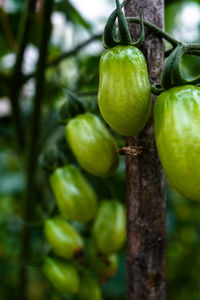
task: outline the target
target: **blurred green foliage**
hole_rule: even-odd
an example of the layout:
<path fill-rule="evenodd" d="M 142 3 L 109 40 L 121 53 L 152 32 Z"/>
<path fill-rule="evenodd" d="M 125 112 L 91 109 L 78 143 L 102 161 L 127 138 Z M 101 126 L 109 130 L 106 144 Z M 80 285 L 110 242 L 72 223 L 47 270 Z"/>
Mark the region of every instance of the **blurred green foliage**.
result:
<path fill-rule="evenodd" d="M 45 300 L 76 299 L 68 295 L 62 295 L 53 289 L 41 272 L 40 267 L 44 256 L 48 252 L 48 247 L 43 237 L 41 226 L 35 226 L 32 235 L 30 261 L 26 262 L 19 261 L 20 239 L 25 224 L 22 218 L 23 208 L 23 197 L 26 181 L 24 172 L 25 156 L 21 156 L 16 150 L 17 147 L 13 130 L 9 103 L 7 99 L 8 91 L 4 79 L 0 77 L 0 199 L 0 300 L 15 299 L 18 282 L 18 273 L 21 263 L 28 269 L 30 281 L 27 290 L 27 299 L 32 300 Z M 168 234 L 167 257 L 167 296 L 169 300 L 195 300 L 200 299 L 200 211 L 199 204 L 186 199 L 167 185 L 167 230 Z M 97 48 L 93 47 L 88 51 L 84 48 L 77 53 L 64 60 L 56 66 L 48 69 L 46 76 L 45 102 L 42 111 L 41 137 L 38 141 L 41 151 L 55 144 L 64 133 L 64 128 L 58 126 L 57 117 L 57 110 L 66 98 L 63 86 L 79 93 L 82 100 L 89 109 L 98 113 L 96 92 L 98 87 L 98 62 L 103 48 L 99 42 Z M 6 10 L 0 3 L 0 67 L 7 75 L 11 72 L 15 56 L 13 46 L 19 36 L 20 18 L 25 8 L 23 0 L 9 0 L 6 5 Z M 71 1 L 63 0 L 57 0 L 53 12 L 65 17 L 63 26 L 59 31 L 66 30 L 65 34 L 71 35 L 71 40 L 62 41 L 62 36 L 58 42 L 51 38 L 49 60 L 72 48 L 77 42 L 74 36 L 79 36 L 83 42 L 82 34 L 86 37 L 91 34 L 93 25 L 82 17 Z M 85 173 L 86 177 L 90 180 L 97 192 L 100 199 L 117 197 L 120 201 L 124 202 L 125 196 L 125 161 L 122 157 L 118 170 L 106 180 L 97 178 Z M 37 222 L 56 211 L 55 201 L 48 183 L 48 176 L 40 167 L 37 172 L 38 195 L 35 219 Z M 180 25 L 180 14 L 187 7 L 194 3 L 200 8 L 199 1 L 182 1 L 166 0 L 166 28 L 168 32 L 179 38 L 183 31 L 184 23 Z M 120 253 L 120 261 L 118 271 L 115 277 L 102 285 L 104 300 L 120 300 L 125 299 L 125 250 Z M 32 100 L 35 89 L 35 83 L 32 79 L 27 82 L 22 91 L 20 98 L 21 105 L 23 110 L 25 134 L 29 138 L 30 114 L 32 110 Z M 200 60 L 190 56 L 185 58 L 183 62 L 184 71 L 190 76 L 194 76 L 200 70 Z M 28 45 L 35 45 L 34 53 L 26 53 L 29 63 L 33 59 L 31 55 L 37 55 L 38 39 L 37 31 L 40 25 L 40 12 L 39 10 Z M 200 17 L 195 29 L 199 34 L 193 42 L 200 42 Z M 186 42 L 191 36 L 191 30 L 184 37 Z M 123 146 L 123 141 L 117 136 L 119 146 Z M 80 224 L 76 224 L 80 231 L 85 232 L 85 228 L 80 228 Z M 69 158 L 76 163 L 72 155 L 68 153 Z M 57 25 L 53 25 L 52 29 L 54 34 Z"/>

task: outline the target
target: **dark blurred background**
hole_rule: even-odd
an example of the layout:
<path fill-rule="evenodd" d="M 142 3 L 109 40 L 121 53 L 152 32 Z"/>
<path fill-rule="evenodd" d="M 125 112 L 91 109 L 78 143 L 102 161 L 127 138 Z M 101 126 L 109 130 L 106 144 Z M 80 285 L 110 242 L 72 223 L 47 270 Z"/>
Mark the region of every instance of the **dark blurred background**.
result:
<path fill-rule="evenodd" d="M 23 219 L 23 195 L 26 181 L 24 155 L 19 155 L 11 118 L 11 107 L 9 99 L 11 85 L 7 83 L 15 62 L 20 30 L 20 21 L 26 7 L 23 0 L 0 0 L 0 7 L 0 284 L 0 299 L 15 299 L 15 293 L 18 287 L 18 274 L 21 264 L 28 270 L 29 282 L 27 290 L 27 299 L 34 300 L 53 299 L 73 299 L 69 296 L 61 295 L 50 285 L 41 272 L 41 264 L 46 252 L 47 246 L 43 236 L 40 221 L 55 209 L 55 201 L 48 183 L 48 176 L 40 167 L 37 171 L 37 184 L 38 194 L 35 210 L 35 218 L 39 225 L 34 227 L 31 238 L 31 253 L 28 261 L 19 260 L 21 236 L 24 226 L 30 226 Z M 110 0 L 99 1 L 63 0 L 56 0 L 51 18 L 52 29 L 49 48 L 48 61 L 55 63 L 46 70 L 46 85 L 42 109 L 42 120 L 39 144 L 42 151 L 57 142 L 58 136 L 62 136 L 63 130 L 57 123 L 57 110 L 66 99 L 65 87 L 77 93 L 90 111 L 97 111 L 98 67 L 99 59 L 103 50 L 102 41 L 94 35 L 102 33 L 105 22 L 108 15 L 114 7 L 114 1 Z M 200 300 L 200 207 L 198 203 L 186 199 L 167 184 L 167 232 L 168 236 L 167 249 L 167 300 Z M 165 19 L 166 31 L 178 39 L 185 42 L 200 42 L 200 2 L 195 0 L 181 1 L 167 0 L 165 10 Z M 24 83 L 20 95 L 20 105 L 23 112 L 24 136 L 29 140 L 29 122 L 33 106 L 32 101 L 35 91 L 35 81 L 34 74 L 38 57 L 38 38 L 40 29 L 42 0 L 37 0 L 37 12 L 25 52 L 23 65 Z M 119 169 L 106 181 L 102 182 L 88 176 L 95 187 L 100 199 L 107 197 L 117 197 L 123 202 L 125 198 L 125 163 L 122 157 Z M 104 299 L 125 299 L 125 254 L 122 250 L 118 272 L 114 278 L 102 285 Z M 183 71 L 189 76 L 194 76 L 200 71 L 200 59 L 190 56 L 185 56 L 182 62 Z M 123 141 L 118 137 L 119 145 L 123 145 Z M 60 57 L 61 53 L 65 53 L 64 57 Z M 169 49 L 168 42 L 165 49 Z M 82 45 L 87 40 L 86 46 Z"/>

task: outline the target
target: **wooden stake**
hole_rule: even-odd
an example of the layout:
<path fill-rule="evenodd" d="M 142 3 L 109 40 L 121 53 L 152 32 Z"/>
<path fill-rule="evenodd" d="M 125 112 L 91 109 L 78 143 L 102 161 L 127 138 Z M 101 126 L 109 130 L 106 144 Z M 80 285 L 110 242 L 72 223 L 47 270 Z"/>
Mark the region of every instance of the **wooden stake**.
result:
<path fill-rule="evenodd" d="M 153 121 L 152 115 L 143 132 L 136 137 L 127 139 L 127 147 L 131 148 L 135 145 L 142 148 L 142 152 L 137 156 L 126 155 L 127 173 L 127 229 L 128 234 L 127 257 L 127 291 L 129 300 L 166 300 L 165 281 L 166 247 L 166 220 L 165 183 L 163 173 L 157 153 L 155 143 Z M 164 62 L 164 45 L 161 39 L 156 37 L 154 33 L 146 29 L 146 38 L 141 49 L 147 59 L 150 82 L 153 83 L 159 82 Z M 163 29 L 164 17 L 164 0 L 127 0 L 125 11 L 127 16 L 138 17 L 141 8 L 145 20 L 149 21 Z M 137 39 L 139 32 L 139 26 L 131 23 L 130 28 L 133 40 Z"/>

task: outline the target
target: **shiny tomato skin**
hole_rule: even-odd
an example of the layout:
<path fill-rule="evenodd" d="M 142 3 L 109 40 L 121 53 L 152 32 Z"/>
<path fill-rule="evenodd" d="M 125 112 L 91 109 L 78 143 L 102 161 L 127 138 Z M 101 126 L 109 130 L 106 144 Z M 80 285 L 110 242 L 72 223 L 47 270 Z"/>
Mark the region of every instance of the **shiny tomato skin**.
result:
<path fill-rule="evenodd" d="M 51 283 L 55 288 L 56 289 L 62 292 L 69 293 L 77 293 L 79 289 L 80 283 L 80 281 L 78 273 L 76 269 L 72 263 L 62 261 L 54 258 L 46 257 L 44 261 L 43 267 L 43 271 L 46 276 Z"/>
<path fill-rule="evenodd" d="M 69 121 L 66 127 L 66 137 L 71 149 L 80 165 L 87 171 L 92 174 L 101 177 L 105 177 L 109 175 L 113 171 L 117 168 L 118 164 L 117 145 L 113 137 L 109 131 L 105 126 L 98 116 L 90 113 L 86 113 L 77 116 Z"/>
<path fill-rule="evenodd" d="M 192 85 L 186 85 L 184 86 L 174 87 L 164 92 L 157 98 L 154 109 L 155 132 L 157 148 L 162 165 L 168 179 L 172 186 L 185 196 L 196 201 L 200 201 L 200 119 L 200 88 Z"/>
<path fill-rule="evenodd" d="M 80 277 L 80 286 L 78 294 L 78 299 L 81 300 L 102 300 L 102 296 L 100 287 L 99 285 L 94 278 L 90 276 L 87 272 L 83 272 Z"/>
<path fill-rule="evenodd" d="M 146 62 L 144 56 L 140 50 L 133 46 L 117 46 L 105 51 L 102 55 L 100 61 L 100 68 L 99 66 L 100 76 L 98 98 L 98 102 L 101 114 L 105 120 L 115 131 L 123 136 L 133 136 L 139 133 L 144 127 L 149 117 L 151 106 L 151 91 L 149 82 Z"/>
<path fill-rule="evenodd" d="M 82 238 L 79 234 L 64 218 L 60 216 L 57 216 L 53 218 L 48 218 L 45 222 L 44 229 L 44 233 L 47 240 L 52 247 L 55 253 L 56 254 L 61 257 L 68 259 L 70 259 L 79 255 L 83 252 L 84 244 Z"/>
<path fill-rule="evenodd" d="M 98 251 L 106 255 L 109 255 L 119 251 L 124 244 L 126 237 L 126 220 L 125 207 L 119 202 L 115 200 L 103 200 L 100 204 L 93 226 L 92 231 L 92 239 L 95 246 Z"/>
<path fill-rule="evenodd" d="M 69 220 L 73 220 L 78 222 L 85 223 L 91 220 L 95 216 L 97 209 L 97 197 L 96 193 L 93 188 L 83 175 L 78 168 L 73 165 L 68 165 L 56 169 L 51 176 L 50 179 L 51 186 L 56 198 L 57 203 L 61 214 Z"/>
<path fill-rule="evenodd" d="M 88 256 L 89 266 L 92 271 L 102 282 L 109 280 L 111 278 L 115 275 L 118 268 L 118 255 L 115 253 L 109 255 L 105 255 L 99 252 L 94 246 L 92 241 L 90 241 L 88 247 Z"/>

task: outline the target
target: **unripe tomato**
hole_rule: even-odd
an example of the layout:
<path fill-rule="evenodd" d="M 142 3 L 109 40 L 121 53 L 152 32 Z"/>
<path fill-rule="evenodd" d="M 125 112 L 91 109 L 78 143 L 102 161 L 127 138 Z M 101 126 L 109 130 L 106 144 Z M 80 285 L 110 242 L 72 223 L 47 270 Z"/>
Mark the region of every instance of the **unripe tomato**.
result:
<path fill-rule="evenodd" d="M 115 170 L 118 164 L 118 157 L 116 152 L 117 148 L 117 144 L 109 131 L 98 117 L 93 114 L 89 113 L 85 113 L 77 116 L 70 120 L 66 127 L 66 137 L 69 144 L 76 158 L 80 164 L 85 170 L 94 175 L 102 177 L 109 175 L 113 170 Z"/>
<path fill-rule="evenodd" d="M 103 281 L 105 281 L 113 277 L 115 274 L 117 270 L 118 266 L 118 256 L 117 254 L 105 255 L 99 252 L 98 251 L 93 244 L 92 241 L 90 241 L 88 249 L 88 254 L 89 266 L 90 268 L 98 277 L 100 279 Z"/>
<path fill-rule="evenodd" d="M 78 168 L 72 165 L 67 165 L 63 167 L 56 169 L 50 178 L 50 182 L 56 198 L 61 214 L 69 220 L 73 220 L 84 223 L 89 221 L 93 218 L 96 213 L 97 207 L 97 196 L 93 188 L 90 184 L 84 177 L 81 173 Z"/>
<path fill-rule="evenodd" d="M 151 105 L 151 93 L 145 57 L 140 50 L 133 46 L 117 46 L 105 51 L 102 55 L 100 61 L 100 77 L 98 98 L 98 102 L 101 114 L 105 120 L 115 131 L 124 136 L 133 136 L 139 133 L 145 125 L 149 117 Z"/>
<path fill-rule="evenodd" d="M 78 292 L 78 298 L 81 300 L 102 300 L 101 291 L 101 290 L 98 284 L 88 273 L 84 272 L 80 277 L 80 288 Z"/>
<path fill-rule="evenodd" d="M 167 177 L 171 184 L 181 193 L 187 197 L 196 200 L 200 200 L 200 118 L 200 88 L 196 86 L 188 85 L 175 87 L 165 91 L 157 98 L 154 110 L 155 130 L 156 142 L 159 155 L 161 162 Z"/>
<path fill-rule="evenodd" d="M 77 293 L 79 289 L 79 283 L 80 283 L 78 274 L 76 268 L 72 265 L 74 264 L 64 262 L 59 260 L 48 257 L 46 257 L 44 262 L 43 269 L 44 272 L 46 276 L 53 286 L 58 290 L 62 292 L 71 293 Z"/>
<path fill-rule="evenodd" d="M 83 249 L 84 245 L 82 238 L 76 230 L 71 227 L 65 219 L 60 216 L 59 216 L 52 218 L 45 221 L 44 231 L 46 239 L 52 247 L 55 253 L 59 256 L 69 259 L 74 257 L 75 258 L 79 256 L 83 253 Z"/>
<path fill-rule="evenodd" d="M 114 253 L 120 250 L 124 243 L 126 238 L 126 220 L 125 209 L 123 205 L 119 202 L 114 200 L 108 200 L 101 203 L 96 216 L 93 227 L 92 233 L 92 237 L 95 247 L 101 252 L 107 255 Z"/>

